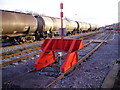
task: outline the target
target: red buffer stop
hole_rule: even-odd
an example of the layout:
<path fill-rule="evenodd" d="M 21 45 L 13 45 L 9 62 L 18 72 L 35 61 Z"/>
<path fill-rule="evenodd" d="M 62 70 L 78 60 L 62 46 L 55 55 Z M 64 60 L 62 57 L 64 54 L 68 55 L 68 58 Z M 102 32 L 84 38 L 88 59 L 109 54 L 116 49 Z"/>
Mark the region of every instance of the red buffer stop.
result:
<path fill-rule="evenodd" d="M 46 39 L 40 48 L 42 49 L 42 52 L 37 60 L 34 65 L 37 71 L 38 70 L 42 69 L 42 68 L 47 66 L 55 62 L 55 52 L 66 52 L 67 54 L 65 57 L 63 62 L 61 66 L 61 72 L 65 72 L 66 71 L 71 67 L 78 62 L 78 56 L 77 51 L 83 48 L 84 47 L 83 43 L 83 39 Z"/>

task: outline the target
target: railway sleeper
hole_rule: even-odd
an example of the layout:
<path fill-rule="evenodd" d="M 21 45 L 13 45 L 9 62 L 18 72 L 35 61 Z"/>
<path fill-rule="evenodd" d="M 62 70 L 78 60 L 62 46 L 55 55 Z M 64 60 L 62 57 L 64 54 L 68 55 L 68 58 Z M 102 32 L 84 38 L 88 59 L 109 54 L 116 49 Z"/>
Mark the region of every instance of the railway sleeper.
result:
<path fill-rule="evenodd" d="M 108 42 L 105 40 L 93 40 L 94 43 L 100 43 L 104 41 L 106 43 Z"/>

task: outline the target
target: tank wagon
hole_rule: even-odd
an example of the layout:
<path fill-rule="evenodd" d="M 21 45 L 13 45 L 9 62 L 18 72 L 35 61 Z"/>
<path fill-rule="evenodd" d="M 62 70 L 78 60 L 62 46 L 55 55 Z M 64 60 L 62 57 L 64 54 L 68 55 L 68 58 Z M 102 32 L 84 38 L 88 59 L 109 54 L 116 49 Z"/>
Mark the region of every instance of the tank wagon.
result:
<path fill-rule="evenodd" d="M 59 35 L 59 29 L 61 26 L 61 20 L 62 19 L 53 17 L 45 16 L 38 16 L 40 15 L 34 16 L 31 14 L 22 13 L 18 12 L 8 11 L 0 10 L 0 12 L 2 16 L 2 21 L 1 19 L 0 24 L 2 25 L 1 32 L 2 30 L 2 34 L 0 36 L 2 36 L 3 39 L 11 41 L 9 40 L 11 40 L 15 42 L 23 43 L 26 42 L 32 42 L 36 40 L 40 40 L 40 38 L 44 38 L 45 39 L 46 37 L 50 37 Z M 63 28 L 67 28 L 66 29 L 67 36 L 69 34 L 73 34 L 82 32 L 86 32 L 96 30 L 99 28 L 95 25 L 89 24 L 90 23 L 76 21 L 65 19 L 63 19 Z"/>
<path fill-rule="evenodd" d="M 2 32 L 2 38 L 6 39 L 9 38 L 11 40 L 15 40 L 16 42 L 16 40 L 20 42 L 23 41 L 27 41 L 28 39 L 28 42 L 31 38 L 32 41 L 35 40 L 34 36 L 32 35 L 34 35 L 38 25 L 37 26 L 37 22 L 36 18 L 29 14 L 18 13 L 14 12 L 6 11 L 0 11 L 0 12 L 2 15 L 2 20 L 0 22 L 2 26 L 1 30 Z"/>
<path fill-rule="evenodd" d="M 78 22 L 79 26 L 79 29 L 81 32 L 85 32 L 89 30 L 90 28 L 90 24 L 83 22 Z"/>
<path fill-rule="evenodd" d="M 90 30 L 93 31 L 99 29 L 99 26 L 94 24 L 90 24 Z"/>
<path fill-rule="evenodd" d="M 42 37 L 45 38 L 49 35 L 49 36 L 53 36 L 49 34 L 52 34 L 52 31 L 54 27 L 53 19 L 52 21 L 51 17 L 41 16 L 35 16 L 37 21 L 38 21 L 38 27 L 36 31 L 37 31 L 37 40 Z"/>

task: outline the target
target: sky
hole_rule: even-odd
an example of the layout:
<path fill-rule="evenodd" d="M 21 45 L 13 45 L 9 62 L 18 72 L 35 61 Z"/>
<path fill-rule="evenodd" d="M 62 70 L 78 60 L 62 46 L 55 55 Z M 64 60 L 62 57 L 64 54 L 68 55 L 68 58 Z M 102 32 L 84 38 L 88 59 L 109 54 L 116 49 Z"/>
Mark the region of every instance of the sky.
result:
<path fill-rule="evenodd" d="M 63 2 L 63 9 L 64 17 L 66 17 L 72 20 L 78 20 L 76 21 L 86 22 L 99 25 L 100 26 L 102 26 L 112 24 L 118 22 L 118 4 L 119 0 L 0 0 L 0 9 L 5 10 L 16 11 L 14 10 L 29 11 L 36 12 L 40 14 L 43 14 L 47 16 L 60 17 L 60 3 Z"/>

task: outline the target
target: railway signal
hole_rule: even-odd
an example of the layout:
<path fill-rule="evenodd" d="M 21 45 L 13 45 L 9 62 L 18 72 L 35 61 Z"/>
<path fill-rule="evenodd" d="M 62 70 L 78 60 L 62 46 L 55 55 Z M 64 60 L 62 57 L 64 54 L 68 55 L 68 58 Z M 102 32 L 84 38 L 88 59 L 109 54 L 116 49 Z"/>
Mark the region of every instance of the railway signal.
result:
<path fill-rule="evenodd" d="M 61 24 L 61 30 L 60 28 L 61 32 L 61 39 L 64 39 L 64 32 L 63 29 L 64 31 L 63 26 L 63 18 L 62 20 L 63 16 L 63 12 L 62 11 L 63 7 L 63 3 L 61 1 L 60 6 L 61 12 L 60 12 Z"/>

